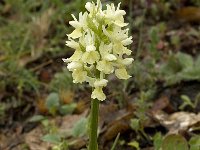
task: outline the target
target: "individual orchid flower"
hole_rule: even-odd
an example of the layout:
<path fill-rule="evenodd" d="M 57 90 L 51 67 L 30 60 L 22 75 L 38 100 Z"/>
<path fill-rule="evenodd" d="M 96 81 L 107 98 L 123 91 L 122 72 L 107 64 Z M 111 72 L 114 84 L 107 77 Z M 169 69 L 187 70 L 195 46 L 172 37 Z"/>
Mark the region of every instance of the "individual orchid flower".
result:
<path fill-rule="evenodd" d="M 86 19 L 87 19 L 88 14 L 86 11 L 83 15 L 82 12 L 80 12 L 79 15 L 79 22 L 73 14 L 72 15 L 72 16 L 74 20 L 75 21 L 71 21 L 68 23 L 76 29 L 72 32 L 72 33 L 67 36 L 70 37 L 74 39 L 78 38 L 82 36 L 82 30 L 86 29 L 87 27 L 87 23 Z"/>

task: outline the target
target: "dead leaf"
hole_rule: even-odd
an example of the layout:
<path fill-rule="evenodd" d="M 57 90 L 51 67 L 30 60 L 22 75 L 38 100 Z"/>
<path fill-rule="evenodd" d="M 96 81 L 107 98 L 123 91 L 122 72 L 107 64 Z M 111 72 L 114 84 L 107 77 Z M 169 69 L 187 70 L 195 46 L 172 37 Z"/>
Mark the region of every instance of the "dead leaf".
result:
<path fill-rule="evenodd" d="M 150 111 L 151 112 L 157 111 L 160 110 L 164 110 L 169 113 L 174 112 L 174 108 L 173 107 L 170 103 L 170 101 L 168 97 L 166 96 L 162 96 L 157 100 L 155 101 Z"/>
<path fill-rule="evenodd" d="M 42 141 L 41 139 L 43 136 L 44 135 L 43 132 L 42 128 L 39 125 L 38 127 L 34 129 L 30 132 L 26 134 L 25 135 L 25 142 L 28 146 L 30 150 L 46 150 L 50 149 L 51 146 L 52 148 L 52 144 Z"/>
<path fill-rule="evenodd" d="M 104 116 L 100 116 L 104 119 L 105 117 L 105 120 L 100 120 L 100 123 L 104 122 L 105 123 L 107 122 L 104 127 L 103 127 L 101 131 L 102 135 L 101 141 L 103 144 L 103 146 L 105 142 L 111 140 L 116 137 L 118 133 L 123 133 L 129 129 L 130 129 L 130 119 L 133 118 L 134 114 L 132 113 L 135 111 L 129 111 L 125 109 L 119 110 L 121 111 L 117 110 L 114 106 L 111 107 L 110 105 L 110 109 L 107 105 L 108 108 L 107 113 L 105 113 L 106 111 L 104 107 L 103 115 L 104 114 L 107 114 Z M 100 113 L 102 110 L 103 109 L 100 109 Z M 113 105 L 112 103 L 111 105 Z"/>
<path fill-rule="evenodd" d="M 104 142 L 111 140 L 116 137 L 118 133 L 122 133 L 128 130 L 129 129 L 130 129 L 129 123 L 130 124 L 128 120 L 120 119 L 122 120 L 118 120 L 113 122 L 107 126 L 106 131 L 103 135 L 102 138 L 102 143 L 106 143 Z"/>
<path fill-rule="evenodd" d="M 189 22 L 198 22 L 199 24 L 200 20 L 200 9 L 199 7 L 195 7 L 189 6 L 191 7 L 184 7 L 176 11 L 175 14 L 176 18 L 180 20 L 180 21 Z"/>
<path fill-rule="evenodd" d="M 48 69 L 43 68 L 40 73 L 39 77 L 42 82 L 49 83 L 50 82 L 52 78 L 52 74 L 50 70 Z"/>
<path fill-rule="evenodd" d="M 3 7 L 2 13 L 5 14 L 9 13 L 11 10 L 12 6 L 8 3 Z"/>
<path fill-rule="evenodd" d="M 200 122 L 200 113 L 196 114 L 195 113 L 183 112 L 177 112 L 170 115 L 167 114 L 162 111 L 161 111 L 154 112 L 154 118 L 157 120 L 164 126 L 169 130 L 169 133 L 178 133 L 180 131 L 189 131 L 192 126 Z"/>
<path fill-rule="evenodd" d="M 3 135 L 0 133 L 0 150 L 22 150 L 19 148 L 21 144 L 22 144 L 24 139 L 23 135 L 14 133 L 10 134 L 12 133 L 10 133 Z"/>
<path fill-rule="evenodd" d="M 62 90 L 60 93 L 60 97 L 62 102 L 65 104 L 69 104 L 73 102 L 74 96 L 74 92 L 71 90 Z"/>
<path fill-rule="evenodd" d="M 69 147 L 69 148 L 75 150 L 79 150 L 84 147 L 86 146 L 88 140 L 83 138 L 77 138 L 69 140 L 68 139 Z"/>
<path fill-rule="evenodd" d="M 45 98 L 46 100 L 46 96 L 43 96 L 38 98 L 36 103 L 36 107 L 39 112 L 39 113 L 44 114 L 48 114 L 48 107 L 47 109 L 45 102 L 46 104 Z"/>
<path fill-rule="evenodd" d="M 78 121 L 83 117 L 86 117 L 88 113 L 88 110 L 85 110 L 85 112 L 79 115 L 69 115 L 62 117 L 57 117 L 54 119 L 49 119 L 49 122 L 54 122 L 56 125 L 58 129 L 58 134 L 62 135 L 66 138 L 70 138 L 66 140 L 68 140 L 70 147 L 72 147 L 75 149 L 79 149 L 87 144 L 87 139 L 84 138 L 86 137 L 80 138 L 71 138 L 71 131 L 73 127 L 76 123 Z M 47 150 L 51 148 L 52 148 L 53 144 L 46 142 L 42 141 L 41 139 L 44 135 L 45 134 L 43 128 L 44 127 L 38 126 L 30 132 L 25 134 L 25 143 L 29 146 L 30 150 Z"/>
<path fill-rule="evenodd" d="M 75 109 L 75 113 L 79 114 L 84 112 L 88 107 L 88 102 L 87 101 L 83 99 L 84 100 L 79 100 L 77 103 L 77 105 Z"/>
<path fill-rule="evenodd" d="M 117 110 L 118 106 L 116 104 L 112 104 L 112 103 L 108 105 L 100 104 L 100 109 L 99 114 L 100 112 L 99 117 L 99 125 L 100 129 L 103 128 L 103 125 L 108 124 L 110 122 L 114 121 L 116 118 L 118 114 L 117 115 L 118 109 Z"/>
<path fill-rule="evenodd" d="M 86 117 L 88 113 L 88 110 L 85 110 L 82 114 L 76 115 L 69 115 L 62 117 L 61 121 L 60 121 L 61 123 L 59 127 L 58 132 L 66 136 L 67 138 L 67 136 L 71 136 L 71 134 L 70 134 L 73 127 L 76 123 L 78 121 L 83 117 Z"/>

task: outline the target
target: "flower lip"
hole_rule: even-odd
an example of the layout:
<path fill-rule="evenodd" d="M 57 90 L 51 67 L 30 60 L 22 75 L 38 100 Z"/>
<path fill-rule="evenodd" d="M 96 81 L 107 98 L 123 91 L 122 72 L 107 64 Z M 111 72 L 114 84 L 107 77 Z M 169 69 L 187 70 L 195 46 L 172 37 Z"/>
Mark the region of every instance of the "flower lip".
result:
<path fill-rule="evenodd" d="M 97 99 L 102 101 L 106 99 L 106 97 L 104 93 L 103 92 L 102 88 L 95 88 L 93 92 L 92 93 L 91 98 L 96 99 L 97 97 Z"/>
<path fill-rule="evenodd" d="M 74 71 L 72 70 L 78 69 L 82 67 L 82 64 L 79 62 L 72 62 L 70 63 L 69 63 L 67 67 L 69 70 L 70 71 Z"/>

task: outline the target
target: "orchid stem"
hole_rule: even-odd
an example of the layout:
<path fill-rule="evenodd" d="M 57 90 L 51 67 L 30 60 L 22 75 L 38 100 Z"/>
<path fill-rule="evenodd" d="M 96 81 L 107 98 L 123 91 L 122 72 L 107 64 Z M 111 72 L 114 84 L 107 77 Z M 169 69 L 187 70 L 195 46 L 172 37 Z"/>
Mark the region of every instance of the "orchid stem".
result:
<path fill-rule="evenodd" d="M 99 107 L 99 100 L 97 99 L 92 99 L 91 101 L 91 105 L 90 120 L 90 124 L 89 128 L 90 126 L 89 131 L 90 129 L 89 138 L 89 150 L 98 150 L 97 136 L 98 128 L 98 123 Z"/>

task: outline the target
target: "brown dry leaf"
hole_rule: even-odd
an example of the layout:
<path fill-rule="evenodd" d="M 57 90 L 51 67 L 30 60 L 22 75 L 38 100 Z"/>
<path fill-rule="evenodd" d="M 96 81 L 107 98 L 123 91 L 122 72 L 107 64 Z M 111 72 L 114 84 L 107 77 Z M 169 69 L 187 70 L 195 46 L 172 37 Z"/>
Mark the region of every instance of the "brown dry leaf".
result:
<path fill-rule="evenodd" d="M 200 9 L 199 7 L 195 7 L 189 6 L 191 7 L 185 7 L 180 9 L 175 12 L 175 14 L 176 18 L 182 21 L 187 22 L 200 22 Z"/>
<path fill-rule="evenodd" d="M 5 14 L 10 12 L 12 7 L 11 5 L 7 3 L 3 8 L 2 13 Z"/>
<path fill-rule="evenodd" d="M 174 112 L 174 110 L 170 103 L 170 101 L 168 97 L 166 96 L 162 96 L 157 100 L 155 101 L 150 111 L 151 112 L 157 111 L 160 110 L 164 110 L 169 113 Z"/>
<path fill-rule="evenodd" d="M 41 139 L 44 135 L 43 128 L 40 126 L 38 126 L 30 132 L 24 135 L 25 139 L 25 143 L 28 145 L 30 150 L 47 150 L 51 148 L 52 148 L 53 144 L 46 142 L 42 141 Z M 62 117 L 58 117 L 54 119 L 49 120 L 49 122 L 56 122 L 58 129 L 59 134 L 61 134 L 65 136 L 67 139 L 67 136 L 70 137 L 70 133 L 73 127 L 76 123 L 78 121 L 83 117 L 86 117 L 87 113 L 88 115 L 88 110 L 85 111 L 85 112 L 79 115 L 69 115 Z M 86 141 L 88 141 L 83 138 L 79 138 L 73 139 L 73 138 L 68 140 L 70 145 L 70 147 L 76 148 L 78 149 L 86 145 Z"/>
<path fill-rule="evenodd" d="M 79 100 L 76 107 L 75 112 L 79 114 L 84 112 L 88 107 L 88 102 L 85 100 Z"/>
<path fill-rule="evenodd" d="M 130 130 L 129 121 L 130 120 L 123 119 L 119 119 L 121 120 L 117 120 L 113 122 L 107 126 L 106 131 L 103 135 L 102 138 L 102 143 L 106 143 L 104 142 L 111 140 L 116 137 L 118 133 L 122 133 L 128 130 L 129 128 Z"/>
<path fill-rule="evenodd" d="M 69 104 L 73 102 L 74 96 L 74 92 L 71 90 L 62 90 L 60 93 L 60 97 L 62 102 L 65 104 Z"/>
<path fill-rule="evenodd" d="M 86 117 L 88 113 L 88 110 L 85 110 L 82 114 L 78 115 L 69 115 L 62 117 L 61 121 L 60 121 L 61 123 L 59 127 L 58 132 L 64 135 L 69 136 L 70 136 L 70 133 L 73 127 L 76 123 L 78 121 L 83 117 Z"/>
<path fill-rule="evenodd" d="M 70 149 L 76 150 L 80 150 L 81 148 L 85 147 L 85 146 L 87 143 L 87 139 L 81 138 L 73 138 L 75 139 L 68 140 L 69 145 Z"/>
<path fill-rule="evenodd" d="M 25 142 L 29 147 L 30 150 L 47 150 L 51 147 L 53 146 L 51 144 L 47 142 L 43 142 L 41 139 L 43 136 L 44 135 L 41 127 L 39 125 L 38 127 L 34 129 L 30 132 L 26 134 L 25 135 Z"/>
<path fill-rule="evenodd" d="M 38 113 L 44 114 L 48 114 L 48 108 L 46 107 L 45 102 L 46 97 L 44 95 L 43 97 L 39 97 L 37 100 L 36 104 L 37 110 L 40 112 Z"/>
<path fill-rule="evenodd" d="M 24 137 L 21 133 L 22 129 L 22 126 L 17 126 L 15 130 L 4 129 L 2 133 L 0 130 L 0 150 L 22 150 L 18 147 L 20 147 L 20 144 L 22 144 L 24 139 Z"/>
<path fill-rule="evenodd" d="M 99 108 L 104 107 L 104 109 L 100 109 L 100 112 L 102 113 L 103 111 L 103 115 L 101 114 L 100 117 L 104 120 L 100 120 L 100 124 L 102 124 L 104 122 L 106 124 L 104 128 L 100 131 L 103 133 L 102 136 L 102 141 L 100 141 L 104 144 L 105 142 L 110 140 L 116 137 L 118 133 L 122 133 L 130 129 L 130 122 L 129 122 L 132 117 L 133 119 L 133 112 L 135 111 L 123 109 L 124 110 L 117 110 L 117 108 L 114 104 L 110 104 L 110 106 L 102 106 Z"/>
<path fill-rule="evenodd" d="M 100 107 L 99 121 L 99 125 L 100 129 L 102 128 L 104 124 L 108 124 L 110 122 L 114 121 L 116 118 L 118 114 L 117 111 L 118 113 L 118 108 L 117 110 L 118 106 L 116 104 L 112 104 L 106 105 L 101 104 Z"/>
<path fill-rule="evenodd" d="M 162 111 L 161 111 L 154 112 L 154 118 L 157 120 L 164 126 L 169 130 L 169 133 L 178 133 L 180 131 L 186 131 L 191 129 L 189 128 L 196 124 L 200 122 L 200 113 L 196 114 L 195 113 L 183 112 L 177 112 L 170 115 L 167 114 Z"/>
<path fill-rule="evenodd" d="M 50 82 L 52 78 L 52 74 L 50 70 L 48 69 L 43 68 L 40 72 L 39 77 L 40 81 L 47 83 L 49 83 Z"/>
<path fill-rule="evenodd" d="M 0 144 L 0 148 L 1 150 L 4 146 L 5 148 L 6 140 L 7 142 L 7 138 L 4 134 L 0 134 L 0 142 L 1 140 Z"/>

